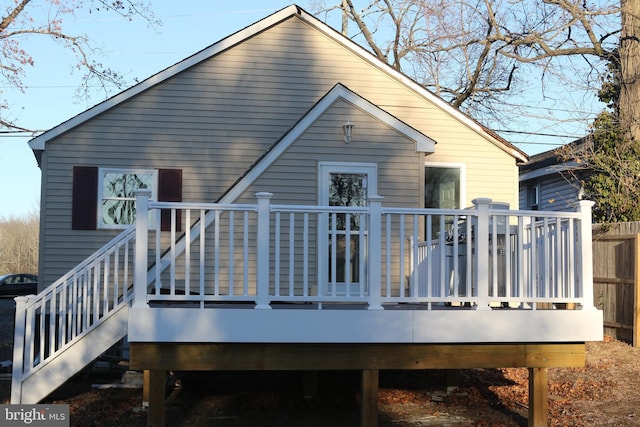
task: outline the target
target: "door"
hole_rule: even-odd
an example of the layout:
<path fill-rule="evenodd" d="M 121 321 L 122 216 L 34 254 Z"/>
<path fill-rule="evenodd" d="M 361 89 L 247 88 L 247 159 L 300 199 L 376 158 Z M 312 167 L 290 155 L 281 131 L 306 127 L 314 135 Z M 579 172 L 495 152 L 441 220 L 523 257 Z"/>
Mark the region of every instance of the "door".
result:
<path fill-rule="evenodd" d="M 367 294 L 366 269 L 366 216 L 355 213 L 335 213 L 322 214 L 319 224 L 320 229 L 319 250 L 319 282 L 325 295 L 354 296 L 363 296 Z M 365 207 L 369 196 L 377 195 L 377 168 L 375 164 L 352 163 L 321 163 L 319 177 L 320 187 L 319 192 L 320 196 L 319 205 L 324 206 L 349 207 Z"/>

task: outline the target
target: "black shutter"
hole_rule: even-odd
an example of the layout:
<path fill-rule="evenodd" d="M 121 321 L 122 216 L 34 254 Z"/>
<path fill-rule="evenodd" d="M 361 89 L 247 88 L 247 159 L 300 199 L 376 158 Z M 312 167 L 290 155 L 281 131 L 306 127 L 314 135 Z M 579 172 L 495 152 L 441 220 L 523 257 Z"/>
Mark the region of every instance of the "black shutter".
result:
<path fill-rule="evenodd" d="M 182 170 L 178 169 L 159 169 L 158 174 L 158 196 L 156 200 L 166 202 L 178 202 L 182 201 Z M 168 209 L 161 212 L 161 231 L 171 231 L 171 213 Z M 181 210 L 176 211 L 177 231 L 181 231 Z"/>
<path fill-rule="evenodd" d="M 72 204 L 72 229 L 77 230 L 95 230 L 97 226 L 97 205 L 98 183 L 98 167 L 74 166 L 73 171 Z"/>

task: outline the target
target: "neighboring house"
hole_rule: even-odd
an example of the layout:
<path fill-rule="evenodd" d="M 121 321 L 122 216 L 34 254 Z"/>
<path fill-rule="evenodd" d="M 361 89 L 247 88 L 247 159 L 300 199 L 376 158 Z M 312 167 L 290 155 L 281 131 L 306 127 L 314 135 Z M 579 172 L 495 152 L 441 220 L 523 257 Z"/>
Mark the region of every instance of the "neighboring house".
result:
<path fill-rule="evenodd" d="M 581 139 L 558 149 L 554 149 L 530 156 L 528 161 L 520 166 L 520 176 L 519 203 L 520 209 L 533 210 L 560 211 L 568 211 L 575 210 L 578 203 L 582 198 L 583 192 L 580 180 L 587 172 L 578 161 L 570 160 L 585 147 L 586 139 Z M 560 152 L 565 152 L 569 155 L 568 159 Z"/>
<path fill-rule="evenodd" d="M 40 295 L 17 303 L 15 362 L 12 402 L 36 402 L 125 335 L 131 343 L 131 368 L 149 371 L 152 425 L 163 424 L 163 383 L 165 370 L 264 369 L 357 369 L 363 372 L 363 425 L 374 425 L 378 369 L 524 366 L 531 368 L 533 393 L 545 384 L 547 367 L 584 364 L 584 341 L 602 339 L 602 314 L 593 308 L 589 275 L 590 229 L 580 226 L 590 218 L 590 208 L 540 222 L 504 208 L 518 204 L 518 165 L 528 159 L 524 153 L 298 7 L 290 6 L 228 37 L 33 139 L 30 144 L 42 169 Z M 535 394 L 531 419 L 546 419 L 541 395 Z M 577 310 L 531 310 L 552 303 L 577 304 Z M 520 309 L 491 310 L 495 305 Z"/>

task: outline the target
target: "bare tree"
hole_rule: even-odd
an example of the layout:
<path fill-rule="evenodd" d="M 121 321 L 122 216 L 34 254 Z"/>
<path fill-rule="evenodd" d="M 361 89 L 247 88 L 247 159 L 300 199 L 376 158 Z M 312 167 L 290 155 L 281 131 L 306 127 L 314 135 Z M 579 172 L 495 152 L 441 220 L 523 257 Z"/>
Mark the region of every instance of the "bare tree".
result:
<path fill-rule="evenodd" d="M 640 0 L 621 0 L 622 12 L 622 33 L 620 38 L 619 59 L 619 71 L 617 75 L 620 92 L 617 106 L 621 129 L 629 130 L 627 137 L 633 141 L 635 145 L 640 145 L 640 19 Z"/>
<path fill-rule="evenodd" d="M 601 84 L 600 74 L 606 70 L 604 65 L 617 50 L 620 26 L 620 6 L 617 1 L 605 0 L 592 3 L 586 0 L 470 0 L 327 0 L 315 3 L 316 14 L 327 19 L 338 13 L 348 17 L 352 26 L 351 37 L 363 41 L 376 56 L 413 78 L 449 102 L 481 120 L 513 119 L 515 109 L 526 110 L 526 101 L 518 97 L 524 89 L 538 86 L 546 97 L 556 95 L 546 87 L 558 83 L 568 90 L 578 88 L 592 88 L 594 94 Z M 501 117 L 499 111 L 509 112 Z"/>
<path fill-rule="evenodd" d="M 0 219 L 0 274 L 13 273 L 28 273 L 37 274 L 38 270 L 39 236 L 39 220 L 37 212 L 34 212 L 22 218 Z"/>
<path fill-rule="evenodd" d="M 62 45 L 70 55 L 74 55 L 76 67 L 83 72 L 78 94 L 85 95 L 91 92 L 90 88 L 96 86 L 102 89 L 107 96 L 110 88 L 122 89 L 124 82 L 123 77 L 115 71 L 97 61 L 97 49 L 93 46 L 89 37 L 83 34 L 71 34 L 65 31 L 65 20 L 81 10 L 87 10 L 92 13 L 105 13 L 116 14 L 126 20 L 131 20 L 137 16 L 153 26 L 160 24 L 155 19 L 149 5 L 142 0 L 48 0 L 44 1 L 22 0 L 6 1 L 0 23 L 0 44 L 2 51 L 0 58 L 0 77 L 6 85 L 25 91 L 23 80 L 27 67 L 36 67 L 36 61 L 23 46 L 27 38 L 40 38 Z M 25 131 L 29 129 L 17 126 L 5 113 L 0 120 L 0 128 Z M 10 106 L 3 104 L 0 109 L 7 110 Z"/>

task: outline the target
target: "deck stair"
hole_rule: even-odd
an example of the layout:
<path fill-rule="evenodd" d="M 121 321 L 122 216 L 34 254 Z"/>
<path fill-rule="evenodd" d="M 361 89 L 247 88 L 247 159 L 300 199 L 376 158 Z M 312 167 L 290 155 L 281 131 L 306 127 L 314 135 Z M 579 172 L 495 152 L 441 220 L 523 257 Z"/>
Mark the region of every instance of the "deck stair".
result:
<path fill-rule="evenodd" d="M 14 360 L 12 376 L 11 403 L 33 404 L 39 402 L 65 382 L 103 354 L 127 335 L 129 310 L 132 297 L 131 286 L 133 278 L 133 260 L 135 241 L 135 230 L 130 227 L 79 265 L 37 295 L 16 298 L 16 323 L 14 341 Z"/>

